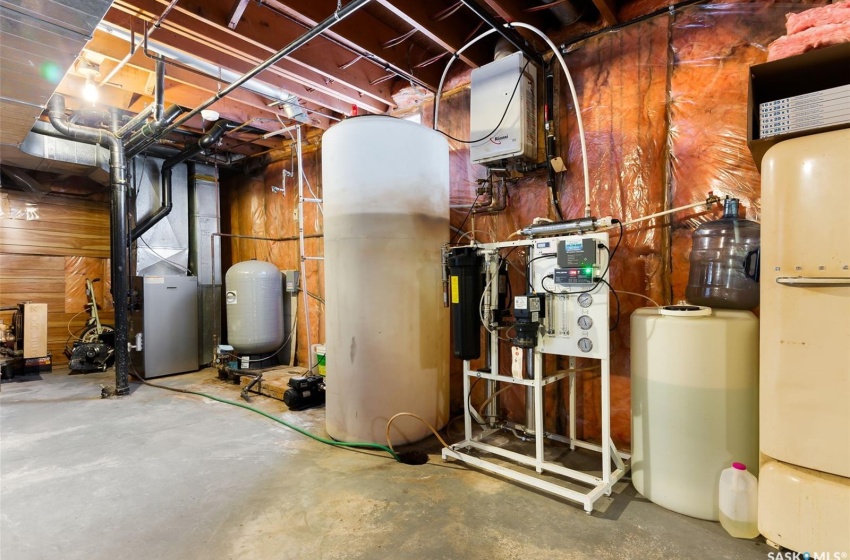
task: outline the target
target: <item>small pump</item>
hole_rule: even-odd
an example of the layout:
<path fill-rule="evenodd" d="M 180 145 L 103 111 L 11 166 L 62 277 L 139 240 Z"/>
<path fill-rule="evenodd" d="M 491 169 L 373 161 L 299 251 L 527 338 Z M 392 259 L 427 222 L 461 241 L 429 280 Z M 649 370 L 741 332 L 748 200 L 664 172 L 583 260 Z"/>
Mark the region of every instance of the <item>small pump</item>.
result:
<path fill-rule="evenodd" d="M 514 328 L 516 332 L 516 336 L 513 340 L 513 345 L 520 348 L 534 348 L 537 346 L 539 329 L 541 319 L 545 318 L 545 309 L 543 295 L 532 293 L 514 297 L 514 310 L 513 312 L 515 320 Z"/>
<path fill-rule="evenodd" d="M 302 377 L 294 377 L 288 380 L 288 387 L 284 393 L 283 400 L 290 410 L 297 411 L 302 410 L 316 406 L 324 405 L 326 399 L 325 378 L 318 375 L 309 375 Z"/>

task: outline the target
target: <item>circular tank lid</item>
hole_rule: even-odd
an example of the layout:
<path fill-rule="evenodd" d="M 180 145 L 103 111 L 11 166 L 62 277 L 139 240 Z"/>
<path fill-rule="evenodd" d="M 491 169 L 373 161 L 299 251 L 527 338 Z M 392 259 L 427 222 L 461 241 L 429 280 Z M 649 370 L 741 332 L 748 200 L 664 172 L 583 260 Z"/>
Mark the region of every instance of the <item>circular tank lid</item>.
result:
<path fill-rule="evenodd" d="M 711 307 L 700 306 L 687 304 L 681 303 L 683 304 L 671 305 L 662 307 L 659 312 L 661 315 L 683 317 L 699 317 L 710 316 L 712 312 Z"/>

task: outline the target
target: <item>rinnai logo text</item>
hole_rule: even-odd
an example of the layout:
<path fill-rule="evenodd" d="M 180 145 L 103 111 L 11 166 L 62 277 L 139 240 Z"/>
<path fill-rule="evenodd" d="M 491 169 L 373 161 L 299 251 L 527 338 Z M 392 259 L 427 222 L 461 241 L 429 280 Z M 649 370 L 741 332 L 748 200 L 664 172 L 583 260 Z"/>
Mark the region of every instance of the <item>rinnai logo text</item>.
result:
<path fill-rule="evenodd" d="M 491 138 L 491 142 L 495 144 L 501 144 L 501 140 L 507 139 L 509 135 L 504 135 L 502 136 L 498 136 Z"/>
<path fill-rule="evenodd" d="M 769 560 L 845 560 L 849 557 L 847 552 L 808 552 L 800 553 L 788 551 L 783 552 L 769 552 L 767 555 Z"/>

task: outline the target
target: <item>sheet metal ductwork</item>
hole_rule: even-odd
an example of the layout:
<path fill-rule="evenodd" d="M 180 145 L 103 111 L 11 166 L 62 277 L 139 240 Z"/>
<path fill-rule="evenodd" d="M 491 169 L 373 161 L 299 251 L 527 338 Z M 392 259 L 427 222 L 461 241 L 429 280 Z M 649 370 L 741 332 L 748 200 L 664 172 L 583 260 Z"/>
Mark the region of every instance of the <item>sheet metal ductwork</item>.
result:
<path fill-rule="evenodd" d="M 21 0 L 0 0 L 0 73 L 15 78 L 0 80 L 0 120 L 4 124 L 0 130 L 0 156 L 6 161 L 7 155 L 15 153 L 17 145 L 22 142 L 45 107 L 57 84 L 71 66 L 112 4 L 111 0 L 79 0 L 72 2 L 57 0 L 41 0 L 37 2 Z"/>
<path fill-rule="evenodd" d="M 110 185 L 109 151 L 101 146 L 74 141 L 64 136 L 49 122 L 37 121 L 20 145 L 20 152 L 3 158 L 4 162 L 22 168 L 59 174 L 86 176 L 102 185 Z"/>
<path fill-rule="evenodd" d="M 171 171 L 172 186 L 169 193 L 165 193 L 162 175 L 162 168 L 166 160 L 150 157 L 137 157 L 130 163 L 131 181 L 135 195 L 134 205 L 137 224 L 147 223 L 146 231 L 135 238 L 135 276 L 169 276 L 173 275 L 186 276 L 189 264 L 189 253 L 187 171 L 186 165 L 176 165 Z M 155 223 L 151 219 L 158 213 L 160 217 Z M 168 213 L 162 210 L 169 207 Z"/>
<path fill-rule="evenodd" d="M 199 364 L 209 364 L 213 358 L 213 334 L 218 335 L 218 318 L 215 312 L 222 309 L 221 302 L 221 286 L 222 282 L 221 269 L 220 237 L 211 237 L 220 231 L 219 202 L 219 188 L 216 169 L 209 165 L 189 163 L 188 168 L 189 190 L 189 268 L 197 276 L 199 297 Z"/>
<path fill-rule="evenodd" d="M 200 154 L 218 142 L 230 126 L 227 122 L 222 120 L 217 122 L 207 134 L 200 138 L 197 143 L 185 149 L 174 156 L 164 161 L 159 168 L 160 176 L 159 204 L 157 208 L 138 221 L 131 233 L 131 241 L 135 241 L 156 225 L 160 221 L 169 215 L 172 209 L 173 173 L 175 167 Z M 153 208 L 144 208 L 148 210 Z"/>

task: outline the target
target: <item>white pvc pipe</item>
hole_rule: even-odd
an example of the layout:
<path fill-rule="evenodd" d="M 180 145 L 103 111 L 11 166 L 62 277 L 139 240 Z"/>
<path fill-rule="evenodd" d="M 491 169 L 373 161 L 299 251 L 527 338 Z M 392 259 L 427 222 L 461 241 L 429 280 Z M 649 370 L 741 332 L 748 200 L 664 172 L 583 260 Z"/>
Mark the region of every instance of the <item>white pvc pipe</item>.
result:
<path fill-rule="evenodd" d="M 308 363 L 309 371 L 315 367 L 312 356 L 312 347 L 309 300 L 308 299 L 308 287 L 306 271 L 306 247 L 304 235 L 304 204 L 303 177 L 304 179 L 301 138 L 301 127 L 299 124 L 296 129 L 296 138 L 297 162 L 299 170 L 298 179 L 298 202 L 300 265 L 300 278 L 302 290 L 305 319 L 305 335 L 306 333 Z"/>
<path fill-rule="evenodd" d="M 711 206 L 705 201 L 700 201 L 702 202 L 695 203 L 648 215 L 621 223 L 623 227 L 625 227 L 644 221 L 674 213 L 684 210 L 695 208 L 701 206 Z M 604 229 L 614 229 L 613 225 Z"/>
<path fill-rule="evenodd" d="M 494 29 L 490 29 L 472 40 L 460 48 L 450 59 L 443 71 L 435 96 L 434 120 L 433 127 L 434 130 L 438 130 L 437 126 L 439 114 L 439 105 L 442 91 L 445 79 L 452 64 L 464 51 L 485 37 L 497 31 Z"/>

